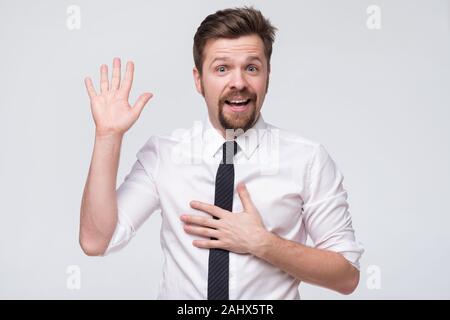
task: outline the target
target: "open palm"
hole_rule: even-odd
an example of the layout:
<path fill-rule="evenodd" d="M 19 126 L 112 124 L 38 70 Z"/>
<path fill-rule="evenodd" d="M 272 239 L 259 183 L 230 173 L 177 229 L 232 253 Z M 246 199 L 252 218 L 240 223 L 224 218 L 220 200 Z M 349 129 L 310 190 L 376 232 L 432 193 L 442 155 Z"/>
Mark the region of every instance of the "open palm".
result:
<path fill-rule="evenodd" d="M 105 134 L 118 134 L 122 135 L 135 123 L 146 104 L 154 94 L 146 92 L 140 95 L 132 108 L 128 101 L 133 80 L 134 70 L 134 64 L 130 60 L 127 64 L 124 78 L 121 81 L 121 62 L 119 58 L 114 58 L 113 63 L 113 70 L 111 82 L 109 82 L 107 65 L 102 65 L 100 69 L 100 94 L 97 93 L 93 85 L 91 78 L 87 77 L 85 83 L 90 99 L 92 113 L 96 127 L 96 133 L 101 135 Z"/>

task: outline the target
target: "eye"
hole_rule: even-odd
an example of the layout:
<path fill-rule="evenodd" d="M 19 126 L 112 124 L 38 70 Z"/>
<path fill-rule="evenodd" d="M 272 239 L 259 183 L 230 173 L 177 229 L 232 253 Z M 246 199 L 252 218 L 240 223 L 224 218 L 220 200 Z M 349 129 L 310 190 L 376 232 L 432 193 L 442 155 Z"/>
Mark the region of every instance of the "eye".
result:
<path fill-rule="evenodd" d="M 258 68 L 256 66 L 252 65 L 249 65 L 247 69 L 252 72 L 254 72 L 258 71 Z"/>
<path fill-rule="evenodd" d="M 220 74 L 221 73 L 226 71 L 226 67 L 224 66 L 220 66 L 216 68 L 216 72 L 217 70 Z"/>

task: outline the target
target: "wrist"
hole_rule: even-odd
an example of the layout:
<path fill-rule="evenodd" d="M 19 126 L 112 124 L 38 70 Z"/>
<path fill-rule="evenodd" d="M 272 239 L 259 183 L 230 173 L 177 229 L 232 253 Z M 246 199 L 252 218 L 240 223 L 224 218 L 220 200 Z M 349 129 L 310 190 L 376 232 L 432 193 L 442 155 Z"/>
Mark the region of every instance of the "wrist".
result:
<path fill-rule="evenodd" d="M 257 241 L 255 241 L 255 245 L 252 249 L 250 253 L 256 257 L 264 259 L 264 258 L 270 250 L 272 247 L 276 239 L 276 235 L 271 232 L 265 230 L 260 233 L 261 234 L 257 237 Z"/>
<path fill-rule="evenodd" d="M 124 134 L 125 133 L 110 131 L 102 131 L 96 130 L 95 133 L 95 138 L 99 140 L 115 140 L 119 139 L 120 140 L 123 138 Z"/>

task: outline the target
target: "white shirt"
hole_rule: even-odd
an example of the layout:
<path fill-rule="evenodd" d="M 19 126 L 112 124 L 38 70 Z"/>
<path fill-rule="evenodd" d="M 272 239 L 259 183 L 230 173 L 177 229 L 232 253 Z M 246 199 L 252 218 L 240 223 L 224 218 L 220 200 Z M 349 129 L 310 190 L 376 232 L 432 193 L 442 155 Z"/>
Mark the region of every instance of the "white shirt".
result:
<path fill-rule="evenodd" d="M 117 191 L 118 209 L 118 223 L 105 255 L 123 248 L 152 213 L 160 211 L 162 217 L 161 244 L 164 258 L 162 278 L 160 282 L 158 299 L 207 299 L 208 262 L 209 250 L 193 246 L 192 241 L 202 237 L 186 234 L 179 216 L 186 214 L 209 216 L 208 214 L 191 208 L 189 204 L 192 199 L 214 204 L 215 175 L 222 157 L 222 145 L 226 140 L 212 125 L 207 115 L 203 121 L 197 121 L 191 129 L 177 132 L 171 136 L 152 136 L 137 153 L 137 160 Z M 359 270 L 359 259 L 365 249 L 356 241 L 347 202 L 347 193 L 343 186 L 343 177 L 335 163 L 322 145 L 264 122 L 261 115 L 253 127 L 237 137 L 238 151 L 234 159 L 235 183 L 244 182 L 267 230 L 283 238 L 305 244 L 309 234 L 316 248 L 331 250 L 340 253 Z M 229 299 L 299 299 L 299 281 L 278 268 L 250 254 L 229 253 Z M 237 214 L 243 210 L 236 188 L 233 200 L 233 211 Z"/>

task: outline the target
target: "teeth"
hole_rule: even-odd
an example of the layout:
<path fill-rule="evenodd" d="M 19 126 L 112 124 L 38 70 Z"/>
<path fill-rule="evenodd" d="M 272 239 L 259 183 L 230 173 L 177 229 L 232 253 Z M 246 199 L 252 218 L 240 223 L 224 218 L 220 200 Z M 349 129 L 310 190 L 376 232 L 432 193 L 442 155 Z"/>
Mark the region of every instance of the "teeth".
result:
<path fill-rule="evenodd" d="M 243 103 L 247 101 L 248 100 L 241 100 L 237 101 L 230 101 L 230 103 Z"/>

